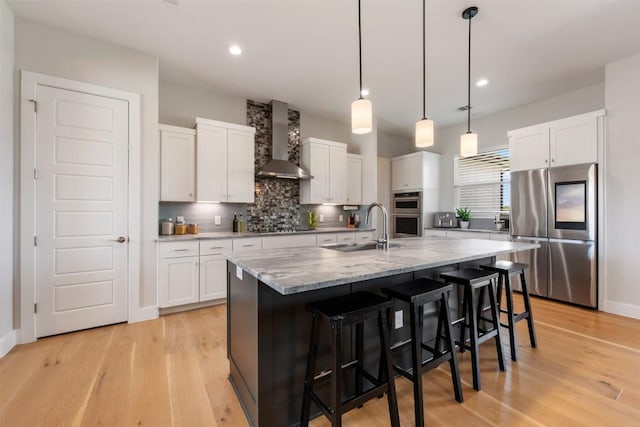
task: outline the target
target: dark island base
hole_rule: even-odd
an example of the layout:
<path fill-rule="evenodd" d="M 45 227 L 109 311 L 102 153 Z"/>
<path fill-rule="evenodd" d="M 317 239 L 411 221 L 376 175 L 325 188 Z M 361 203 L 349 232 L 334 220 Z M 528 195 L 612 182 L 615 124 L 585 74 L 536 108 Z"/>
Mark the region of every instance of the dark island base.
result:
<path fill-rule="evenodd" d="M 379 292 L 381 288 L 409 281 L 416 277 L 428 277 L 437 280 L 440 273 L 466 267 L 471 267 L 494 261 L 495 257 L 397 275 L 290 295 L 283 296 L 244 271 L 242 279 L 237 276 L 235 264 L 228 261 L 227 350 L 230 367 L 229 378 L 241 403 L 250 424 L 254 426 L 294 426 L 299 424 L 303 388 L 311 320 L 311 316 L 304 306 L 310 302 L 363 290 Z M 376 329 L 372 324 L 365 327 L 365 365 L 373 371 L 377 370 L 379 354 Z M 326 371 L 331 366 L 329 340 L 330 335 L 327 328 L 320 343 L 318 357 L 318 371 Z M 392 331 L 392 344 L 409 339 L 408 306 L 396 305 L 396 310 L 403 309 L 403 327 Z M 433 316 L 435 309 L 426 307 L 424 335 L 426 341 L 434 338 L 437 316 Z M 351 332 L 347 327 L 344 334 L 345 344 L 345 361 L 356 354 L 352 344 Z M 458 296 L 455 292 L 449 300 L 454 318 L 458 312 Z M 405 366 L 410 365 L 408 349 L 405 353 L 399 354 L 395 361 Z M 354 384 L 347 377 L 345 384 Z"/>

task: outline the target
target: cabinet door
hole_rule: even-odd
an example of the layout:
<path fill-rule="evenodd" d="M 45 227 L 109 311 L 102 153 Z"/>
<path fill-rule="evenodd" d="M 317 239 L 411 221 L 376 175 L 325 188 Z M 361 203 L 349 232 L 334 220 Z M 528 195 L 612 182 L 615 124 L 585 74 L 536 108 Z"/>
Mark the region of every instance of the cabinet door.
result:
<path fill-rule="evenodd" d="M 346 204 L 357 205 L 362 204 L 362 157 L 358 155 L 347 154 L 347 185 Z"/>
<path fill-rule="evenodd" d="M 469 231 L 455 231 L 447 230 L 446 234 L 448 238 L 469 239 L 476 239 L 491 240 L 490 233 L 477 232 Z"/>
<path fill-rule="evenodd" d="M 333 243 L 337 243 L 337 234 L 333 233 L 318 233 L 317 236 L 317 243 L 318 247 L 320 245 Z"/>
<path fill-rule="evenodd" d="M 412 156 L 399 158 L 392 161 L 392 191 L 400 191 L 421 190 L 423 186 L 423 159 L 421 155 L 414 155 Z"/>
<path fill-rule="evenodd" d="M 255 238 L 248 237 L 250 238 L 241 238 L 233 239 L 233 252 L 237 252 L 262 249 L 262 238 L 259 237 Z"/>
<path fill-rule="evenodd" d="M 226 257 L 219 255 L 200 256 L 199 279 L 199 300 L 204 301 L 225 298 L 227 286 L 227 262 Z"/>
<path fill-rule="evenodd" d="M 427 237 L 427 238 L 431 237 L 435 237 L 442 238 L 447 237 L 447 231 L 445 230 L 425 229 L 424 232 L 423 237 Z"/>
<path fill-rule="evenodd" d="M 375 232 L 373 231 L 359 231 L 361 232 L 356 232 L 356 238 L 358 242 L 365 242 L 372 241 L 376 240 Z"/>
<path fill-rule="evenodd" d="M 309 203 L 325 203 L 329 202 L 329 185 L 330 179 L 329 175 L 330 171 L 329 165 L 330 159 L 330 150 L 328 145 L 322 144 L 312 143 L 308 145 L 309 155 L 309 169 L 311 174 L 314 178 L 309 181 L 310 188 L 309 195 Z"/>
<path fill-rule="evenodd" d="M 588 116 L 579 116 L 555 122 L 550 126 L 550 146 L 551 166 L 558 166 L 597 162 L 597 117 L 590 115 Z"/>
<path fill-rule="evenodd" d="M 255 176 L 254 153 L 254 133 L 235 130 L 228 130 L 228 151 L 227 155 L 228 175 L 227 187 L 228 189 L 228 197 L 226 201 L 236 203 L 254 203 Z"/>
<path fill-rule="evenodd" d="M 198 283 L 198 257 L 186 257 L 180 258 L 161 259 L 158 280 L 158 294 L 159 306 L 161 308 L 197 302 L 199 298 Z"/>
<path fill-rule="evenodd" d="M 227 201 L 227 129 L 222 127 L 204 126 L 199 125 L 197 131 L 197 197 L 198 201 Z"/>
<path fill-rule="evenodd" d="M 355 232 L 341 232 L 343 233 L 338 233 L 336 234 L 337 238 L 337 243 L 356 243 L 357 241 Z"/>
<path fill-rule="evenodd" d="M 161 131 L 161 159 L 160 178 L 161 190 L 160 201 L 195 201 L 195 136 L 176 132 L 165 131 Z"/>
<path fill-rule="evenodd" d="M 262 239 L 262 249 L 294 248 L 297 247 L 308 247 L 316 245 L 316 236 L 313 234 L 300 234 L 302 235 L 280 236 L 267 236 Z"/>
<path fill-rule="evenodd" d="M 329 181 L 330 185 L 329 192 L 329 203 L 344 204 L 347 198 L 347 187 L 346 183 L 347 177 L 347 156 L 346 147 L 330 146 L 330 155 L 329 164 L 330 168 L 329 175 Z"/>
<path fill-rule="evenodd" d="M 509 132 L 510 162 L 510 166 L 511 172 L 534 169 L 544 168 L 549 166 L 549 129 L 548 125 L 540 125 Z"/>

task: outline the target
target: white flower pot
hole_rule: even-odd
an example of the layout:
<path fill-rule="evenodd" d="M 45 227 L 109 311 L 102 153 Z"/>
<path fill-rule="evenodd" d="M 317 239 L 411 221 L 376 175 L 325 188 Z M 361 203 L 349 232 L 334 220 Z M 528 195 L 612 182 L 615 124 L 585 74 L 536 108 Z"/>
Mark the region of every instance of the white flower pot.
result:
<path fill-rule="evenodd" d="M 469 227 L 470 222 L 468 221 L 460 221 L 460 228 L 463 229 L 468 229 Z"/>

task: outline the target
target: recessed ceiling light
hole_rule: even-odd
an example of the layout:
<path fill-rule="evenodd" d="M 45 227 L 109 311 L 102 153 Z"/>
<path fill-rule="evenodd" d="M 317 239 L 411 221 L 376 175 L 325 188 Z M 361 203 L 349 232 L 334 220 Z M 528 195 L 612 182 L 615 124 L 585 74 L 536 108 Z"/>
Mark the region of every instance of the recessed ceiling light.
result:
<path fill-rule="evenodd" d="M 233 55 L 237 56 L 241 54 L 242 53 L 242 49 L 237 45 L 233 45 L 229 47 L 229 52 Z"/>
<path fill-rule="evenodd" d="M 368 96 L 370 93 L 368 89 L 364 88 L 361 91 L 361 95 L 364 96 Z"/>
<path fill-rule="evenodd" d="M 489 82 L 490 81 L 484 78 L 480 78 L 476 83 L 477 88 L 478 87 L 482 87 L 487 85 Z"/>

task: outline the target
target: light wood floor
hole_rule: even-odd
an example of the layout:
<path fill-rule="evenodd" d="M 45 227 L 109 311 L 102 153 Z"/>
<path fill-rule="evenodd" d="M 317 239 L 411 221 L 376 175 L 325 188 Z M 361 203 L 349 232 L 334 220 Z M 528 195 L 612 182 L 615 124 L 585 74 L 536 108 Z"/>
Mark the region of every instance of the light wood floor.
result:
<path fill-rule="evenodd" d="M 157 320 L 127 325 L 118 325 L 42 339 L 35 343 L 18 346 L 0 361 L 0 426 L 66 426 L 70 425 L 133 426 L 243 426 L 247 424 L 240 406 L 227 379 L 228 365 L 226 358 L 225 305 L 161 317 Z M 483 344 L 481 360 L 483 390 L 476 393 L 471 386 L 470 360 L 467 353 L 460 358 L 465 402 L 461 404 L 454 402 L 447 364 L 424 375 L 426 424 L 430 426 L 640 426 L 640 321 L 590 311 L 537 299 L 533 299 L 539 347 L 533 350 L 528 346 L 525 322 L 520 322 L 520 360 L 515 364 L 508 359 L 506 373 L 498 372 L 494 346 L 490 343 Z M 346 426 L 388 426 L 386 399 L 375 399 L 344 416 Z M 413 426 L 413 404 L 411 384 L 404 379 L 397 379 L 397 385 L 402 426 Z M 329 425 L 323 418 L 313 421 L 314 426 Z"/>

